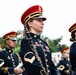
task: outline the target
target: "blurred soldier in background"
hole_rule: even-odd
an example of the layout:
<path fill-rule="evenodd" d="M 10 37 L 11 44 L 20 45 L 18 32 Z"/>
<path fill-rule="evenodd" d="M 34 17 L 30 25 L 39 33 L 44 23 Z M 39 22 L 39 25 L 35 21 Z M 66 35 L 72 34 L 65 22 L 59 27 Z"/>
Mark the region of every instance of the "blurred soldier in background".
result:
<path fill-rule="evenodd" d="M 69 40 L 73 42 L 70 47 L 70 60 L 72 67 L 72 69 L 74 73 L 74 75 L 76 75 L 76 23 L 74 23 L 69 29 L 70 34 L 71 32 L 71 40 Z"/>
<path fill-rule="evenodd" d="M 15 75 L 16 74 L 17 75 L 23 73 L 23 70 L 20 68 L 15 67 L 18 66 L 19 62 L 19 58 L 18 54 L 17 54 L 13 52 L 13 48 L 17 47 L 16 46 L 16 39 L 17 41 L 16 37 L 18 33 L 13 31 L 11 32 L 10 32 L 4 35 L 3 37 L 5 44 L 5 49 L 1 51 L 0 52 L 0 75 Z"/>
<path fill-rule="evenodd" d="M 62 75 L 72 75 L 71 67 L 69 59 L 69 47 L 67 47 L 65 48 L 60 51 L 62 54 L 62 58 L 59 63 L 58 66 L 57 66 L 61 74 Z"/>

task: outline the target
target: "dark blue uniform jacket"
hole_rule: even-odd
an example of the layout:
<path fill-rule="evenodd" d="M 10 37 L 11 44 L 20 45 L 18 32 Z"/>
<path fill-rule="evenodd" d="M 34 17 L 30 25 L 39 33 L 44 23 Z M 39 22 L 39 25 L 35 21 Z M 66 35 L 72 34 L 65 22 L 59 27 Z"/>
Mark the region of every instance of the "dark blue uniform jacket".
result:
<path fill-rule="evenodd" d="M 21 48 L 20 52 L 21 50 L 21 55 L 22 61 L 26 70 L 28 73 L 28 75 L 41 75 L 42 72 L 43 74 L 44 70 L 42 68 L 41 64 L 38 62 L 33 51 L 32 51 L 30 46 L 28 42 L 28 40 L 26 37 L 22 39 L 21 44 Z M 30 33 L 32 38 L 32 40 L 34 44 L 36 47 L 36 49 L 38 53 L 38 55 L 40 58 L 44 67 L 45 67 L 46 70 L 47 68 L 48 75 L 57 75 L 56 70 L 56 68 L 52 60 L 51 55 L 51 50 L 47 44 L 47 43 L 42 40 L 41 40 L 39 35 L 36 35 L 32 33 Z M 43 45 L 43 50 L 42 48 Z M 41 41 L 41 45 L 40 43 Z M 44 54 L 45 52 L 45 56 Z"/>
<path fill-rule="evenodd" d="M 75 71 L 76 71 L 76 41 L 74 42 L 73 43 L 70 48 L 70 61 L 72 66 L 72 70 Z"/>
<path fill-rule="evenodd" d="M 68 62 L 68 60 L 64 58 L 65 59 L 60 60 L 59 64 L 58 65 L 59 70 L 61 74 L 62 75 L 71 75 L 71 66 L 70 68 L 71 65 L 69 60 Z"/>
<path fill-rule="evenodd" d="M 1 51 L 0 52 L 0 75 L 3 75 L 14 74 L 14 67 L 16 67 L 19 63 L 18 55 L 14 53 L 12 52 L 14 51 L 7 49 L 9 48 L 5 48 L 5 50 Z"/>

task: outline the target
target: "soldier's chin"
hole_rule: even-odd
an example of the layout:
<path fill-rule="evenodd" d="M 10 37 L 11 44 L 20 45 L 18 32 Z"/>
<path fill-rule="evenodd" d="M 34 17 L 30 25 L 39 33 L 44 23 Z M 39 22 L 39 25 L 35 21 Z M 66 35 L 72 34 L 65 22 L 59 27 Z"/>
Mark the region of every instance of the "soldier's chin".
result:
<path fill-rule="evenodd" d="M 16 46 L 11 47 L 14 49 Z"/>

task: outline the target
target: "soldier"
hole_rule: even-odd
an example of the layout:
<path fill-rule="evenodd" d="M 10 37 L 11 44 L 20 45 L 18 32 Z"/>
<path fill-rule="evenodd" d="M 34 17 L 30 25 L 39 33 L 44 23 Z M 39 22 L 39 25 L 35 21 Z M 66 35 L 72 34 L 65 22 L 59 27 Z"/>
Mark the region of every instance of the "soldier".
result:
<path fill-rule="evenodd" d="M 42 32 L 44 24 L 44 22 L 46 19 L 46 18 L 42 16 L 43 9 L 42 8 L 40 5 L 35 5 L 31 7 L 26 10 L 21 17 L 21 21 L 24 26 L 25 30 L 24 32 L 26 33 L 24 37 L 21 42 L 21 51 L 20 49 L 21 53 L 21 56 L 23 64 L 25 68 L 28 73 L 28 75 L 57 75 L 56 71 L 57 69 L 54 64 L 51 57 L 51 53 L 50 49 L 51 50 L 47 43 L 43 41 L 40 37 L 40 33 Z"/>
<path fill-rule="evenodd" d="M 70 47 L 70 60 L 72 67 L 73 72 L 74 70 L 74 75 L 76 75 L 76 23 L 75 23 L 69 28 L 69 32 L 71 33 L 71 39 L 72 43 Z"/>
<path fill-rule="evenodd" d="M 11 32 L 10 32 L 4 35 L 3 37 L 5 44 L 5 49 L 1 51 L 0 52 L 0 75 L 12 75 L 19 74 L 23 73 L 23 70 L 20 68 L 16 68 L 16 67 L 19 63 L 19 56 L 15 53 L 13 52 L 13 48 L 17 47 L 16 46 L 16 37 L 18 33 L 13 31 Z"/>
<path fill-rule="evenodd" d="M 67 47 L 65 48 L 60 51 L 62 54 L 62 58 L 58 64 L 58 68 L 61 74 L 62 75 L 72 75 L 71 71 L 72 73 L 71 68 L 71 67 L 69 59 L 69 47 Z"/>

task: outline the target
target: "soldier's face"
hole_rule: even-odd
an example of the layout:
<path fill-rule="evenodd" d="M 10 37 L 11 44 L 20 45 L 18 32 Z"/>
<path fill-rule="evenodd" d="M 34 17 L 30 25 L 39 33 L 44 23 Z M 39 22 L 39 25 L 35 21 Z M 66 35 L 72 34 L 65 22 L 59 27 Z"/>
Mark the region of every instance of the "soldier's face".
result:
<path fill-rule="evenodd" d="M 11 48 L 11 49 L 16 47 L 16 40 L 12 40 L 8 39 L 7 41 L 6 39 L 6 45 L 9 47 L 7 48 Z"/>
<path fill-rule="evenodd" d="M 65 52 L 67 53 L 63 53 L 63 57 L 68 58 L 69 58 L 69 53 Z"/>
<path fill-rule="evenodd" d="M 44 23 L 43 24 L 43 19 L 37 18 L 38 19 L 33 19 L 33 21 L 32 22 L 28 22 L 29 28 L 30 26 L 30 31 L 38 32 L 42 32 L 43 31 L 43 27 Z"/>
<path fill-rule="evenodd" d="M 75 38 L 76 36 L 76 31 L 75 33 Z"/>

